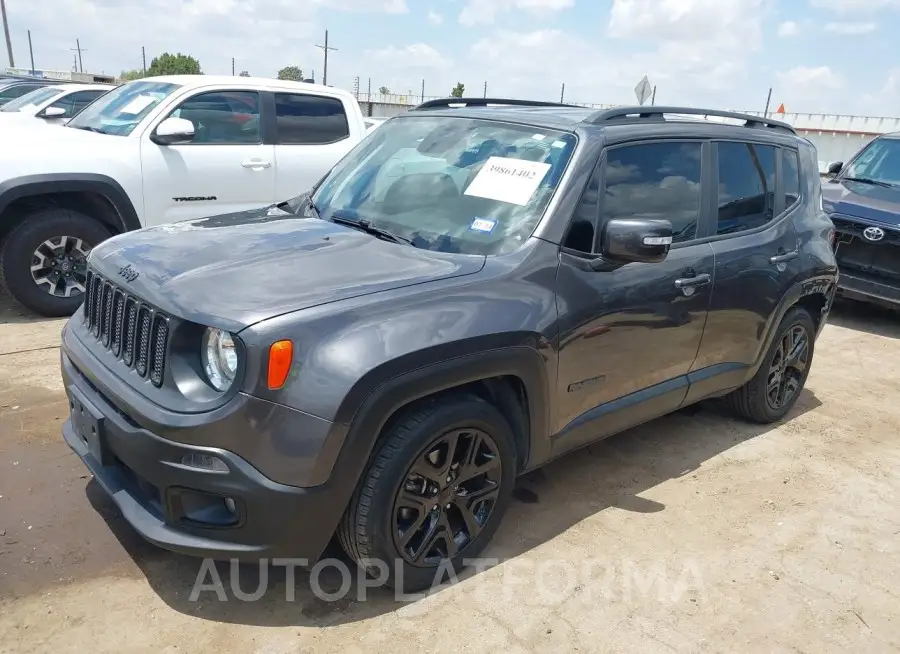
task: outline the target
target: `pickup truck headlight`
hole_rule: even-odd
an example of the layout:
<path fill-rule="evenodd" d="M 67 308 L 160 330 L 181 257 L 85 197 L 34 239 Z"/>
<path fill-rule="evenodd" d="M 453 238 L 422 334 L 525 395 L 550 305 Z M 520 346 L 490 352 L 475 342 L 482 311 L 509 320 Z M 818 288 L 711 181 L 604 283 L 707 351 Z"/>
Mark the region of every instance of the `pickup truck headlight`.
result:
<path fill-rule="evenodd" d="M 215 389 L 221 392 L 228 390 L 234 380 L 238 365 L 238 353 L 232 335 L 225 331 L 214 328 L 207 328 L 204 334 L 202 349 L 202 358 L 205 372 L 209 381 Z"/>

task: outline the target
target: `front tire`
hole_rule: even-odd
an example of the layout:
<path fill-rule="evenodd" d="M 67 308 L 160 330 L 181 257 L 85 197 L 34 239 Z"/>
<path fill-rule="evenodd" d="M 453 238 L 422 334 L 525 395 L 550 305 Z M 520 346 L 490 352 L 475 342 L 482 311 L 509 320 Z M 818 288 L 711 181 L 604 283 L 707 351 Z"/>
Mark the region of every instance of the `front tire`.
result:
<path fill-rule="evenodd" d="M 516 470 L 513 434 L 507 422 L 495 407 L 477 396 L 460 395 L 436 398 L 407 413 L 389 427 L 384 439 L 353 498 L 338 530 L 339 541 L 346 553 L 375 578 L 382 580 L 387 573 L 386 585 L 407 592 L 415 592 L 444 581 L 445 573 L 456 572 L 482 551 L 492 538 L 511 500 Z"/>
<path fill-rule="evenodd" d="M 66 209 L 47 209 L 30 214 L 12 230 L 0 247 L 0 289 L 4 289 L 19 303 L 37 314 L 47 317 L 63 317 L 72 315 L 83 302 L 87 255 L 93 247 L 111 236 L 110 232 L 98 221 L 82 213 Z"/>
<path fill-rule="evenodd" d="M 801 307 L 794 307 L 787 312 L 780 324 L 761 366 L 754 377 L 742 387 L 727 395 L 726 399 L 733 410 L 742 417 L 761 424 L 773 423 L 784 417 L 793 407 L 803 390 L 813 358 L 815 341 L 815 325 L 809 313 Z"/>

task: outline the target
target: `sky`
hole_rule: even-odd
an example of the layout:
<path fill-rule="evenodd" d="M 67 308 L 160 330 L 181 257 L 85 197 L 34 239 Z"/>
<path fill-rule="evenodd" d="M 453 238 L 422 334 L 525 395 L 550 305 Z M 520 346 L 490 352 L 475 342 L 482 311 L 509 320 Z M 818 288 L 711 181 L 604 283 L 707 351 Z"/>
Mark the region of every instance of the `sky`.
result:
<path fill-rule="evenodd" d="M 30 67 L 27 30 L 31 30 L 35 68 L 72 70 L 76 38 L 81 42 L 84 71 L 112 74 L 141 66 L 142 46 L 146 49 L 148 65 L 154 55 L 167 51 L 194 55 L 208 74 L 231 74 L 233 57 L 236 71 L 273 77 L 282 66 L 295 65 L 322 82 L 324 32 L 329 30 L 329 84 L 353 90 L 356 77 L 363 92 L 385 86 L 396 93 L 421 95 L 424 80 L 425 96 L 446 96 L 458 81 L 471 95 L 482 96 L 486 82 L 489 96 L 559 100 L 564 83 L 566 102 L 633 104 L 635 87 L 645 74 L 657 88 L 656 103 L 762 111 L 771 86 L 773 111 L 782 102 L 788 112 L 900 116 L 900 57 L 890 34 L 900 35 L 900 0 L 42 0 L 6 0 L 15 61 L 21 67 Z"/>

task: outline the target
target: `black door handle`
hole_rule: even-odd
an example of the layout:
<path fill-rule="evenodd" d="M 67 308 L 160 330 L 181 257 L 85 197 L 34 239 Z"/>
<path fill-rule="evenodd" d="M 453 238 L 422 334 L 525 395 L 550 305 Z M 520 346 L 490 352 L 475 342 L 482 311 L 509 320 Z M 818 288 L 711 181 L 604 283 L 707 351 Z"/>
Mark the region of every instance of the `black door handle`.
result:
<path fill-rule="evenodd" d="M 708 274 L 700 274 L 692 277 L 680 278 L 675 280 L 675 287 L 680 289 L 692 287 L 697 287 L 706 285 L 711 282 L 711 276 Z"/>
<path fill-rule="evenodd" d="M 773 256 L 769 259 L 770 263 L 774 265 L 791 261 L 799 257 L 799 250 L 795 250 L 790 252 L 780 254 Z"/>

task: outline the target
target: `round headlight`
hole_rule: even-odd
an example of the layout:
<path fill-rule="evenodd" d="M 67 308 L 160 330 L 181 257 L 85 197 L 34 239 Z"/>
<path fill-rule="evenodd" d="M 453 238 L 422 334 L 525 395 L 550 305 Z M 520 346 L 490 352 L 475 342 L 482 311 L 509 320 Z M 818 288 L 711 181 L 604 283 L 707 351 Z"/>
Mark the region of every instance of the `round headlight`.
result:
<path fill-rule="evenodd" d="M 232 335 L 225 331 L 209 327 L 204 334 L 202 351 L 203 365 L 208 379 L 214 388 L 220 391 L 225 391 L 231 386 L 237 370 L 238 362 L 238 355 Z"/>

